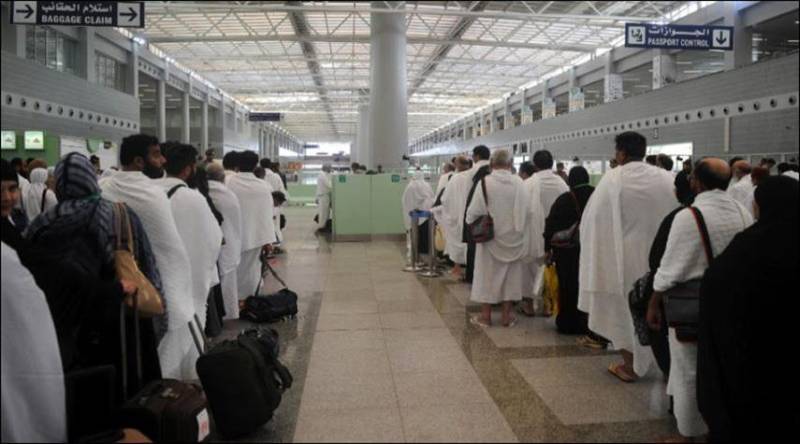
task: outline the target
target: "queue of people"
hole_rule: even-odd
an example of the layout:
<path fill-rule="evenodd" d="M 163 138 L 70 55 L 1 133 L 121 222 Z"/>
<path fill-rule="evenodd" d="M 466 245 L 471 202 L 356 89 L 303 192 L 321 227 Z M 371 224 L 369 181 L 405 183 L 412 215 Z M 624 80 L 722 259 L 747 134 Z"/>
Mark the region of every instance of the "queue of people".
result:
<path fill-rule="evenodd" d="M 576 165 L 567 174 L 561 166 L 555 170 L 552 154 L 542 149 L 520 165 L 518 176 L 514 175 L 510 152 L 479 146 L 472 150 L 474 165 L 467 168 L 467 159 L 459 155 L 444 167 L 435 193 L 425 182 L 411 179 L 403 199 L 404 210 L 431 210 L 445 237 L 444 255 L 453 263 L 454 274 L 464 267 L 463 281 L 471 284 L 471 300 L 482 308 L 470 321 L 481 328 L 514 327 L 517 315 L 538 316 L 544 266 L 555 264 L 559 287 L 559 307 L 555 322 L 558 333 L 576 335 L 578 344 L 593 348 L 613 348 L 622 358 L 606 370 L 624 383 L 634 383 L 657 367 L 663 372 L 681 440 L 727 440 L 735 436 L 781 436 L 793 422 L 781 407 L 780 381 L 768 381 L 763 389 L 753 385 L 764 377 L 763 366 L 789 344 L 775 339 L 792 337 L 787 330 L 791 310 L 781 310 L 785 322 L 772 322 L 757 313 L 768 297 L 779 297 L 782 289 L 796 287 L 798 182 L 793 164 L 778 165 L 778 175 L 771 175 L 769 162 L 754 168 L 742 159 L 702 158 L 694 164 L 684 159 L 681 171 L 673 174 L 673 159 L 662 155 L 646 159 L 647 141 L 641 134 L 629 132 L 616 135 L 614 165 L 593 188 L 587 169 Z M 643 319 L 647 341 L 641 341 L 628 295 L 641 284 L 647 300 Z M 674 320 L 681 308 L 670 295 L 688 291 L 702 307 L 690 309 L 694 320 L 686 326 Z M 493 317 L 493 307 L 500 307 L 499 321 Z M 758 424 L 770 424 L 767 432 Z"/>
<path fill-rule="evenodd" d="M 260 160 L 254 152 L 227 153 L 222 166 L 212 160 L 198 162 L 198 150 L 190 145 L 172 142 L 161 143 L 154 137 L 140 134 L 124 138 L 119 149 L 120 170 L 99 170 L 99 164 L 76 152 L 64 156 L 54 168 L 52 189 L 47 186 L 47 165 L 32 168 L 25 182 L 19 163 L 2 160 L 2 342 L 3 442 L 61 442 L 80 439 L 93 432 L 85 426 L 106 427 L 109 409 L 94 403 L 97 398 L 81 395 L 82 390 L 108 390 L 105 378 L 84 376 L 103 366 L 113 366 L 113 399 L 121 403 L 149 382 L 163 378 L 196 381 L 195 363 L 199 355 L 188 323 L 197 318 L 201 329 L 214 316 L 238 319 L 240 301 L 252 295 L 260 279 L 260 257 L 263 249 L 270 253 L 280 237 L 273 192 L 285 197 L 285 187 L 268 159 L 269 172 L 263 180 L 252 174 Z M 147 284 L 158 300 L 145 302 L 158 309 L 134 325 L 119 318 L 121 305 L 137 306 Z M 119 271 L 121 249 L 129 251 L 144 281 L 132 280 Z M 121 348 L 121 341 L 137 333 L 140 341 L 138 354 L 133 347 Z M 122 383 L 119 374 L 142 374 L 138 383 Z M 217 313 L 214 295 L 218 293 L 225 313 Z M 12 216 L 19 209 L 24 225 Z"/>

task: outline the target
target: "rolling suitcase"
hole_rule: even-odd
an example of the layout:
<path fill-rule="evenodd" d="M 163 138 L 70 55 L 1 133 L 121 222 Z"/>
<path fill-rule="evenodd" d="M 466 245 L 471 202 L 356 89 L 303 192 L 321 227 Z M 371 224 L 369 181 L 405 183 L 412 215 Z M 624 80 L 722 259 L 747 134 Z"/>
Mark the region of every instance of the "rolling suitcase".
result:
<path fill-rule="evenodd" d="M 123 404 L 120 411 L 120 427 L 138 429 L 155 442 L 202 442 L 210 435 L 211 427 L 205 394 L 199 386 L 172 379 L 162 379 L 148 383 L 135 395 Z M 134 316 L 136 321 L 135 336 L 137 367 L 137 376 L 141 381 L 141 353 L 139 340 L 137 304 L 134 300 Z M 122 370 L 123 393 L 127 393 L 127 357 L 126 340 L 121 340 L 123 361 Z M 124 330 L 124 311 L 121 316 Z"/>
<path fill-rule="evenodd" d="M 280 404 L 283 392 L 290 387 L 293 381 L 290 372 L 277 359 L 277 333 L 270 332 L 247 331 L 234 340 L 224 341 L 204 352 L 205 336 L 202 342 L 198 337 L 199 328 L 191 328 L 195 343 L 201 355 L 196 364 L 196 369 L 208 398 L 216 429 L 225 438 L 235 438 L 251 433 L 269 421 Z"/>
<path fill-rule="evenodd" d="M 253 296 L 250 296 L 245 299 L 244 306 L 240 313 L 240 319 L 246 320 L 257 323 L 263 323 L 276 322 L 285 318 L 292 318 L 298 313 L 297 302 L 298 298 L 296 293 L 288 289 L 287 285 L 278 275 L 265 258 L 262 257 L 262 278 L 260 278 Z M 274 294 L 262 296 L 259 293 L 265 269 L 268 270 L 284 288 Z"/>

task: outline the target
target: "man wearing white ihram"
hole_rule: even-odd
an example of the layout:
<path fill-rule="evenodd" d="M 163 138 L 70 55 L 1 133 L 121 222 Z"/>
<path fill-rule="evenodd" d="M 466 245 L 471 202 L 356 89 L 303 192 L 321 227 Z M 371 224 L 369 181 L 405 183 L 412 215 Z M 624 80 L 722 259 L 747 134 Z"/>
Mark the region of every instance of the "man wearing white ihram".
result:
<path fill-rule="evenodd" d="M 241 234 L 242 228 L 241 211 L 239 201 L 235 194 L 225 185 L 225 173 L 221 165 L 213 163 L 208 165 L 206 169 L 209 181 L 209 194 L 215 206 L 222 215 L 224 220 L 221 227 L 224 235 L 224 240 L 218 262 L 220 277 L 220 284 L 225 310 L 225 319 L 239 319 L 239 307 L 238 302 L 239 298 L 236 272 L 241 260 Z"/>
<path fill-rule="evenodd" d="M 530 203 L 521 178 L 511 173 L 513 159 L 507 150 L 497 150 L 490 157 L 491 173 L 478 183 L 474 196 L 467 210 L 466 223 L 472 223 L 481 216 L 490 215 L 494 222 L 494 236 L 490 241 L 476 244 L 475 270 L 470 300 L 481 303 L 481 314 L 471 318 L 472 323 L 486 328 L 492 325 L 491 314 L 492 304 L 503 303 L 501 324 L 506 327 L 514 326 L 516 320 L 511 313 L 512 302 L 521 300 L 523 294 L 522 287 L 523 259 L 528 253 L 529 232 L 526 223 Z"/>
<path fill-rule="evenodd" d="M 674 184 L 663 171 L 642 161 L 646 153 L 647 140 L 636 132 L 626 132 L 615 136 L 616 160 L 620 166 L 606 172 L 586 206 L 583 214 L 580 232 L 579 297 L 578 308 L 589 314 L 589 329 L 608 339 L 621 354 L 624 362 L 610 365 L 608 371 L 624 382 L 632 382 L 649 371 L 654 361 L 651 349 L 640 345 L 636 338 L 627 296 L 636 281 L 648 271 L 649 249 L 664 217 L 678 206 L 674 191 Z"/>
<path fill-rule="evenodd" d="M 697 163 L 690 180 L 692 188 L 697 195 L 693 204 L 706 226 L 710 242 L 711 258 L 725 250 L 735 235 L 754 223 L 750 212 L 725 191 L 730 179 L 730 168 L 724 160 L 715 158 L 706 158 Z M 676 214 L 670 230 L 665 252 L 654 278 L 654 291 L 648 311 L 648 322 L 656 331 L 661 325 L 662 293 L 681 283 L 702 277 L 709 264 L 700 231 L 700 224 L 689 209 L 684 209 Z M 708 434 L 708 429 L 699 411 L 696 392 L 697 344 L 693 342 L 680 342 L 673 328 L 669 328 L 669 346 L 671 358 L 667 393 L 674 398 L 674 412 L 680 434 L 686 438 L 698 438 Z"/>
<path fill-rule="evenodd" d="M 441 200 L 441 222 L 446 237 L 445 252 L 451 260 L 455 263 L 454 274 L 461 275 L 461 267 L 467 263 L 467 245 L 462 239 L 464 214 L 467 196 L 471 182 L 468 174 L 469 168 L 469 160 L 463 156 L 458 156 L 455 161 L 456 171 L 445 187 Z"/>
<path fill-rule="evenodd" d="M 325 229 L 327 221 L 330 217 L 332 183 L 331 174 L 332 169 L 330 164 L 324 164 L 322 167 L 322 171 L 317 179 L 317 184 L 316 197 L 318 206 L 317 215 L 317 230 Z"/>
<path fill-rule="evenodd" d="M 252 174 L 258 163 L 258 155 L 251 151 L 246 151 L 238 155 L 239 174 L 228 177 L 226 184 L 231 191 L 236 195 L 240 203 L 242 224 L 241 239 L 241 258 L 239 267 L 237 271 L 237 283 L 240 301 L 251 296 L 261 277 L 260 256 L 262 248 L 272 245 L 276 240 L 273 218 L 273 207 L 272 190 L 269 184 Z"/>
<path fill-rule="evenodd" d="M 545 252 L 543 235 L 545 228 L 545 221 L 553 204 L 559 196 L 569 191 L 569 187 L 565 181 L 552 170 L 554 161 L 551 153 L 546 150 L 540 150 L 534 153 L 532 160 L 537 170 L 530 179 L 523 181 L 530 200 L 528 220 L 526 224 L 529 228 L 529 246 L 530 261 L 525 263 L 525 269 L 523 275 L 523 290 L 525 303 L 518 309 L 521 313 L 527 316 L 534 316 L 533 300 L 541 292 L 545 262 L 544 258 Z"/>

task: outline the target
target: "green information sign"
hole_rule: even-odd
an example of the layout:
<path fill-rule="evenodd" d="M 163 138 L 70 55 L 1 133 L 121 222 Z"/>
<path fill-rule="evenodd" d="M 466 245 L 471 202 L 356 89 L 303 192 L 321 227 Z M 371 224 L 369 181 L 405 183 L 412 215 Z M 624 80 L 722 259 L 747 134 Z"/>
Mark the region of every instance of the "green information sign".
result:
<path fill-rule="evenodd" d="M 400 175 L 392 175 L 391 177 L 391 181 L 394 183 L 399 183 L 401 178 Z"/>
<path fill-rule="evenodd" d="M 2 150 L 16 150 L 16 131 L 2 131 L 2 135 L 0 136 L 2 140 Z"/>
<path fill-rule="evenodd" d="M 27 150 L 44 150 L 44 131 L 25 131 L 24 138 L 25 144 L 24 148 Z"/>
<path fill-rule="evenodd" d="M 346 183 L 346 177 L 345 175 L 341 175 L 337 177 L 339 178 L 338 179 L 339 183 Z"/>

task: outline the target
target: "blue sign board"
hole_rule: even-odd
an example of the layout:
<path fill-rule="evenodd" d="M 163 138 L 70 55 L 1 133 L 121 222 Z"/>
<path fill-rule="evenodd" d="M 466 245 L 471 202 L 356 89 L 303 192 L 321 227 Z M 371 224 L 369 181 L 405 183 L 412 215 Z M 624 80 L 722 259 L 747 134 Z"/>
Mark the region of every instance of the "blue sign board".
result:
<path fill-rule="evenodd" d="M 636 48 L 655 48 L 697 50 L 733 50 L 733 27 L 725 26 L 681 25 L 674 25 L 670 24 L 664 25 L 641 23 L 625 23 L 625 46 Z"/>

